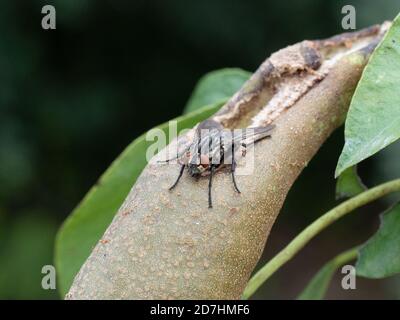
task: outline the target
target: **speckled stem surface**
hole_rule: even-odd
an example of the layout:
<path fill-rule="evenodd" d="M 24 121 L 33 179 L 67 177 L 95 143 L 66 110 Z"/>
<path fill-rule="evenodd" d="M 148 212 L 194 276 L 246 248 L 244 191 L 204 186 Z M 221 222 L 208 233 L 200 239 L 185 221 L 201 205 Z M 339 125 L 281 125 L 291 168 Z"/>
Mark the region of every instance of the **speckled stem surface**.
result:
<path fill-rule="evenodd" d="M 342 124 L 353 92 L 370 53 L 379 39 L 378 27 L 367 35 L 357 35 L 366 42 L 361 49 L 343 55 L 328 68 L 322 77 L 308 85 L 305 92 L 273 119 L 275 126 L 272 137 L 256 144 L 254 150 L 249 150 L 246 158 L 254 156 L 254 174 L 237 176 L 237 182 L 243 193 L 237 194 L 233 187 L 230 174 L 227 170 L 221 170 L 216 173 L 213 183 L 213 209 L 207 207 L 208 178 L 202 178 L 197 181 L 185 174 L 175 189 L 169 192 L 168 188 L 176 178 L 180 164 L 164 164 L 150 163 L 144 170 L 111 224 L 76 277 L 66 299 L 239 299 L 264 248 L 269 233 L 290 188 L 300 173 L 334 129 Z M 219 113 L 224 119 L 220 122 L 229 122 L 230 112 L 235 123 L 239 123 L 242 115 L 249 124 L 247 109 L 254 117 L 254 110 L 268 104 L 274 94 L 283 84 L 275 85 L 280 78 L 291 79 L 304 76 L 304 72 L 318 72 L 319 65 L 311 64 L 312 70 L 295 66 L 292 73 L 274 68 L 279 73 L 263 74 L 263 81 L 257 81 L 257 89 L 249 90 L 250 83 L 241 90 L 254 95 L 249 99 L 239 93 Z M 332 38 L 323 45 L 317 41 L 312 43 L 322 59 L 335 50 L 346 53 L 353 45 Z M 246 100 L 246 109 L 243 113 L 234 110 L 235 98 Z M 284 61 L 288 56 L 277 57 Z"/>

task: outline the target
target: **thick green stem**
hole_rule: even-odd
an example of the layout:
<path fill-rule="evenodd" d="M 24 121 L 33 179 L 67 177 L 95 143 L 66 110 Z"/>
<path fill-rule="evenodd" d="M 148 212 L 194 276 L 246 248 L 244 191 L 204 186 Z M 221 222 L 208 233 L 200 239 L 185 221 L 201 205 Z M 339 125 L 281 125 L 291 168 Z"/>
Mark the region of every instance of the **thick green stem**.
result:
<path fill-rule="evenodd" d="M 305 229 L 296 237 L 278 254 L 256 273 L 250 280 L 244 291 L 242 298 L 247 299 L 277 270 L 288 261 L 308 243 L 311 239 L 328 226 L 343 216 L 362 206 L 393 192 L 400 191 L 400 178 L 392 181 L 382 184 L 366 191 L 340 204 L 323 215 Z"/>

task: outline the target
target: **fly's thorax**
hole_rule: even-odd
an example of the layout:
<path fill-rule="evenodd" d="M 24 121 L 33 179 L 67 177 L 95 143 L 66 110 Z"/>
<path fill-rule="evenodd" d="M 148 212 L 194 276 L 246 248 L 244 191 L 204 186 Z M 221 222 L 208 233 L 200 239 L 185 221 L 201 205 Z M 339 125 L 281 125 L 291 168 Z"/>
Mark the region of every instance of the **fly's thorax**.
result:
<path fill-rule="evenodd" d="M 211 130 L 213 129 L 222 130 L 224 129 L 222 125 L 220 123 L 210 119 L 206 119 L 208 120 L 205 120 L 198 124 L 197 131 L 198 133 L 202 131 L 203 130 Z"/>

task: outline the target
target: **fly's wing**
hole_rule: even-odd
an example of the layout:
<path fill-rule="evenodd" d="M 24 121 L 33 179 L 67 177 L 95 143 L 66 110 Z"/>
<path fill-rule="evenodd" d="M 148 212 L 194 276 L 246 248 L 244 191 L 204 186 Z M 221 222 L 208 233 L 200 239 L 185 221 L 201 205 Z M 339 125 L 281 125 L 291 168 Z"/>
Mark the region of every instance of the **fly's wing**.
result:
<path fill-rule="evenodd" d="M 167 148 L 168 158 L 164 160 L 160 160 L 157 162 L 165 163 L 172 162 L 170 161 L 177 160 L 182 160 L 182 157 L 186 157 L 185 153 L 192 150 L 196 141 L 196 137 L 192 137 L 192 138 L 188 140 L 186 139 L 181 139 L 181 136 L 178 136 L 176 144 L 173 143 L 168 145 Z"/>
<path fill-rule="evenodd" d="M 223 141 L 224 149 L 227 150 L 232 148 L 232 146 L 235 148 L 252 144 L 258 142 L 258 141 L 271 136 L 271 130 L 276 126 L 272 125 L 269 125 L 265 127 L 258 127 L 241 129 L 237 129 L 232 131 L 228 130 L 224 130 Z"/>
<path fill-rule="evenodd" d="M 238 144 L 245 145 L 249 145 L 257 142 L 263 139 L 271 136 L 271 132 L 273 128 L 274 130 L 275 125 L 269 125 L 265 127 L 256 127 L 243 129 L 242 133 L 239 130 L 238 134 L 234 135 L 233 143 L 236 145 Z"/>
<path fill-rule="evenodd" d="M 231 164 L 233 160 L 232 159 L 232 153 L 236 153 L 240 149 L 247 146 L 255 143 L 267 137 L 271 136 L 271 130 L 276 126 L 272 125 L 269 125 L 265 127 L 258 127 L 232 130 L 224 130 L 223 137 L 224 159 L 224 164 Z"/>

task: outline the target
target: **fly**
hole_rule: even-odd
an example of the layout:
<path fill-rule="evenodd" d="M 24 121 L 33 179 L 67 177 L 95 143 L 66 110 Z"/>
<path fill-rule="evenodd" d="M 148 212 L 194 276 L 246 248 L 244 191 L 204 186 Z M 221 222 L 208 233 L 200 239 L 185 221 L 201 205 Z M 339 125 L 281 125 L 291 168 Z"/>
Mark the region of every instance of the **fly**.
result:
<path fill-rule="evenodd" d="M 177 185 L 183 174 L 185 167 L 186 167 L 190 176 L 197 178 L 209 174 L 208 195 L 208 202 L 209 208 L 212 208 L 212 181 L 215 171 L 229 164 L 233 184 L 236 192 L 241 193 L 237 185 L 235 177 L 236 164 L 235 153 L 239 147 L 243 147 L 242 156 L 245 156 L 246 147 L 263 139 L 271 136 L 270 132 L 274 127 L 274 125 L 269 125 L 265 127 L 259 127 L 236 130 L 230 130 L 226 129 L 219 123 L 213 120 L 208 119 L 200 123 L 197 127 L 193 141 L 184 151 L 175 158 L 166 160 L 160 162 L 167 162 L 180 158 L 181 166 L 177 179 L 169 189 L 170 190 L 174 189 Z"/>

